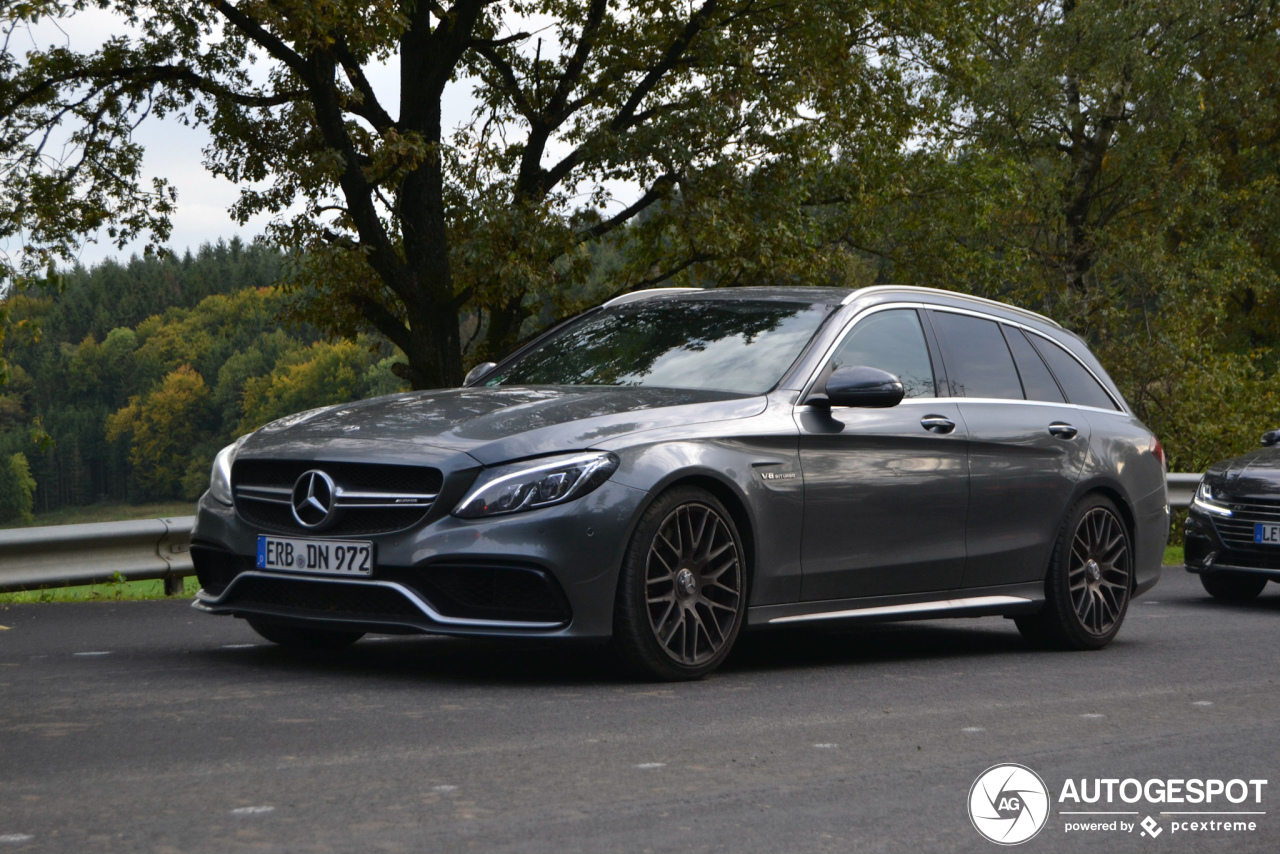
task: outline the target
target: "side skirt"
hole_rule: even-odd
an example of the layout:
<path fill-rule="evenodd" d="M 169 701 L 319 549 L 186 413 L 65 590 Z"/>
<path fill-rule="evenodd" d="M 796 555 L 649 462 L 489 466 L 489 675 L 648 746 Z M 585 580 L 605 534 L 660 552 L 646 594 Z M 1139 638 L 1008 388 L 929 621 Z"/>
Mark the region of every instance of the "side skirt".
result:
<path fill-rule="evenodd" d="M 861 621 L 905 621 L 909 620 L 988 616 L 1011 616 L 1034 613 L 1041 609 L 1044 598 L 1044 583 L 1039 581 L 1020 584 L 983 588 L 959 589 L 926 593 L 803 602 L 752 607 L 748 609 L 747 627 L 757 628 L 830 622 Z"/>

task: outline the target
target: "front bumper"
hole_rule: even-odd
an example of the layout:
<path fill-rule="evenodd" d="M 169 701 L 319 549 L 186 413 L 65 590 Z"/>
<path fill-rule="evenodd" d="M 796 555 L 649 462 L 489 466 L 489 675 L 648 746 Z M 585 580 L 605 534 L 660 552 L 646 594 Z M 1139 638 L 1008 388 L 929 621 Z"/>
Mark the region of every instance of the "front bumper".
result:
<path fill-rule="evenodd" d="M 1227 544 L 1208 515 L 1193 509 L 1188 513 L 1184 529 L 1184 555 L 1185 567 L 1188 572 L 1199 574 L 1221 571 L 1244 572 L 1263 575 L 1280 581 L 1280 547 L 1260 546 L 1251 548 Z"/>
<path fill-rule="evenodd" d="M 585 497 L 566 504 L 492 519 L 465 520 L 446 515 L 415 528 L 390 534 L 359 538 L 374 541 L 376 560 L 371 577 L 357 578 L 256 570 L 255 561 L 258 530 L 239 517 L 234 510 L 205 496 L 201 501 L 192 540 L 193 558 L 203 587 L 192 607 L 205 613 L 263 617 L 281 621 L 382 632 L 415 632 L 475 636 L 528 636 L 603 639 L 610 637 L 618 572 L 633 524 L 647 492 L 610 481 Z"/>

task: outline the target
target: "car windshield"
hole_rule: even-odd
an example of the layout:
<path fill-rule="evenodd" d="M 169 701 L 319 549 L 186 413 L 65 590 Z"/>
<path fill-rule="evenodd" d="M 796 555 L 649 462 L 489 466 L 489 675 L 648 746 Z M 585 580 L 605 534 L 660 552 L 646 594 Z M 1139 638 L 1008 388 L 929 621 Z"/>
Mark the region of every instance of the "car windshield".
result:
<path fill-rule="evenodd" d="M 609 307 L 572 325 L 504 367 L 484 385 L 584 385 L 639 386 L 717 390 L 757 395 L 773 388 L 831 310 L 829 306 L 786 301 L 658 300 Z"/>

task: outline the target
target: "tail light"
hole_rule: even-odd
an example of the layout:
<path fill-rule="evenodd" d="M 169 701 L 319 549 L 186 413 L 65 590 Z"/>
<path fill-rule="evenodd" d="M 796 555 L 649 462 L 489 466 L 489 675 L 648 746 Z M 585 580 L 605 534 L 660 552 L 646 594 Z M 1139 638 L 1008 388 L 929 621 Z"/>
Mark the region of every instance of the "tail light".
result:
<path fill-rule="evenodd" d="M 1150 451 L 1160 463 L 1163 469 L 1167 472 L 1167 461 L 1165 452 L 1158 438 L 1152 435 Z"/>

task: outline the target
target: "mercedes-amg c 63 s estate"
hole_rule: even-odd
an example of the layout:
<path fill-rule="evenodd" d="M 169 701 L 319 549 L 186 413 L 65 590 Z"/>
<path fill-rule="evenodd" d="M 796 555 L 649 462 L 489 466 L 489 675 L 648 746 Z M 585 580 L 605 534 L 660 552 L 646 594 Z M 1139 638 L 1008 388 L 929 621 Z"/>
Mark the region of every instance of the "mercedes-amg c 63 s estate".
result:
<path fill-rule="evenodd" d="M 305 412 L 264 426 L 218 454 L 193 534 L 192 551 L 201 586 L 196 609 L 245 618 L 262 636 L 288 646 L 316 649 L 347 645 L 367 632 L 612 641 L 624 661 L 650 677 L 699 678 L 722 663 L 742 629 L 842 621 L 1005 615 L 1036 644 L 1082 649 L 1103 647 L 1117 634 L 1131 600 L 1156 584 L 1169 525 L 1162 449 L 1079 338 L 1041 315 L 961 294 L 909 287 L 872 287 L 853 291 L 813 288 L 658 289 L 622 296 L 566 322 L 501 361 L 474 369 L 463 388 L 401 394 Z"/>

